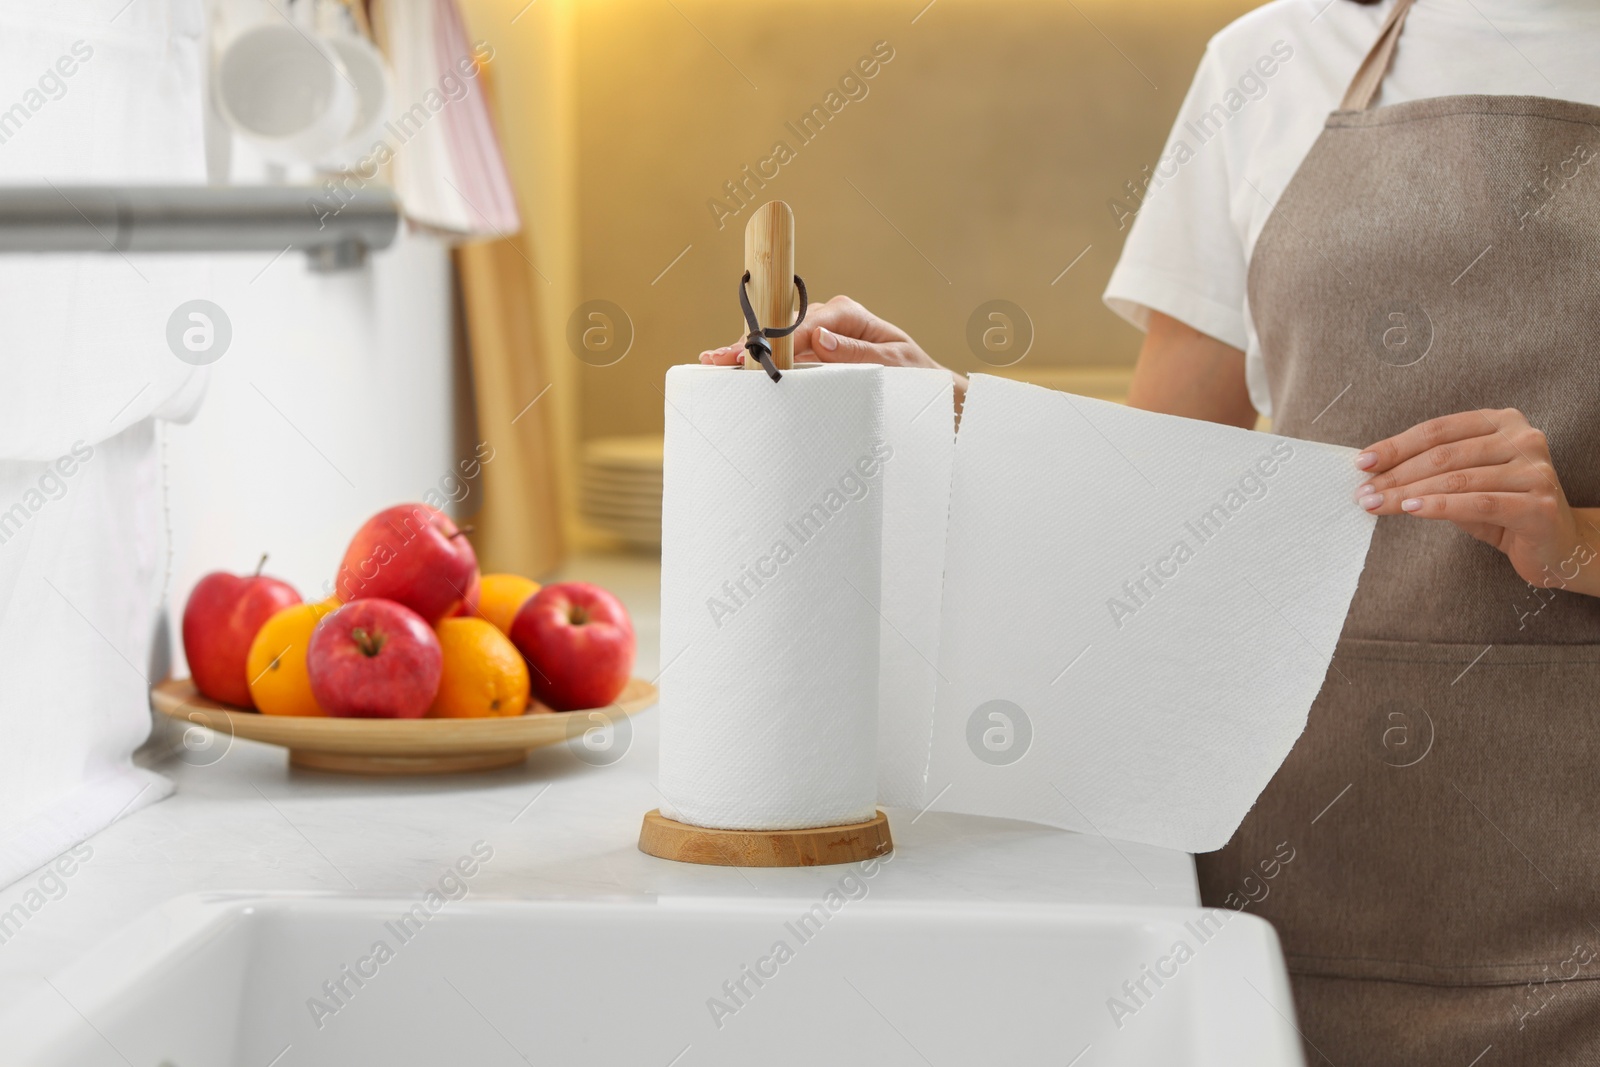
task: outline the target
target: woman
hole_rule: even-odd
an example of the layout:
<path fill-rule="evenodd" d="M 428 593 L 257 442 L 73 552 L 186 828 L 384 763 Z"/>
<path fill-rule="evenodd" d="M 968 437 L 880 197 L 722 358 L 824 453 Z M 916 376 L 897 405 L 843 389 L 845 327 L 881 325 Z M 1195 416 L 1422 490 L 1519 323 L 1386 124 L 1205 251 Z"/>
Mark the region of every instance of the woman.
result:
<path fill-rule="evenodd" d="M 1107 290 L 1108 304 L 1147 330 L 1129 398 L 1138 407 L 1247 427 L 1270 413 L 1276 432 L 1361 448 L 1356 464 L 1370 475 L 1352 503 L 1382 517 L 1329 674 L 1301 739 L 1227 849 L 1197 858 L 1203 900 L 1218 906 L 1286 841 L 1296 854 L 1254 909 L 1277 926 L 1289 962 L 1308 1062 L 1356 1065 L 1600 1063 L 1600 733 L 1593 724 L 1600 661 L 1600 507 L 1600 479 L 1600 165 L 1599 5 L 1554 0 L 1276 0 L 1213 39 Z M 912 338 L 845 298 L 817 307 L 797 335 L 796 356 L 934 367 Z M 731 362 L 737 347 L 704 354 L 706 362 Z"/>

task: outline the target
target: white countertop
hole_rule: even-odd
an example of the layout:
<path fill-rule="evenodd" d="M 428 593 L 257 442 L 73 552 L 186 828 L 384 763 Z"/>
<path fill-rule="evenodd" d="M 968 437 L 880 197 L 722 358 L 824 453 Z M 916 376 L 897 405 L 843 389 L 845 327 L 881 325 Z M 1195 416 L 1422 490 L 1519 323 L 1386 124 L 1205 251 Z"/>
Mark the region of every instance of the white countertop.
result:
<path fill-rule="evenodd" d="M 0 915 L 24 901 L 27 917 L 0 941 L 0 1002 L 12 1002 L 138 914 L 182 893 L 220 890 L 316 890 L 417 897 L 476 842 L 488 842 L 495 854 L 473 881 L 473 897 L 703 896 L 812 898 L 838 877 L 838 868 L 738 869 L 679 864 L 643 855 L 635 847 L 642 815 L 660 803 L 656 787 L 658 716 L 653 709 L 633 718 L 632 741 L 623 758 L 605 767 L 589 766 L 561 744 L 537 751 L 520 767 L 472 775 L 407 778 L 361 778 L 290 769 L 283 749 L 237 740 L 220 759 L 168 760 L 154 767 L 178 783 L 174 797 L 132 814 L 89 841 L 91 852 L 54 893 L 27 897 L 40 885 L 38 872 L 0 892 Z M 879 899 L 1189 905 L 1199 902 L 1189 855 L 1019 822 L 889 809 L 896 854 L 871 884 Z M 656 669 L 659 568 L 652 560 L 593 556 L 573 562 L 567 576 L 596 582 L 619 594 L 635 618 L 639 641 L 638 675 L 653 677 Z"/>

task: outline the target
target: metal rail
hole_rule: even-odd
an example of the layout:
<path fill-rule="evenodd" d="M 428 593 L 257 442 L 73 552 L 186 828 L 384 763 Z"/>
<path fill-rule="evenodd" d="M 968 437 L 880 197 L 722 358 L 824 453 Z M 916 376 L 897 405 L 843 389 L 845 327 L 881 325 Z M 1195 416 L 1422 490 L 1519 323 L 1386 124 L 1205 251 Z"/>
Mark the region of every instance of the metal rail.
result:
<path fill-rule="evenodd" d="M 277 186 L 154 186 L 143 187 L 47 186 L 0 186 L 0 253 L 208 253 L 299 250 L 307 254 L 312 270 L 349 269 L 363 264 L 369 252 L 389 247 L 399 230 L 399 203 L 392 190 L 379 185 L 341 191 L 336 198 L 315 187 Z"/>

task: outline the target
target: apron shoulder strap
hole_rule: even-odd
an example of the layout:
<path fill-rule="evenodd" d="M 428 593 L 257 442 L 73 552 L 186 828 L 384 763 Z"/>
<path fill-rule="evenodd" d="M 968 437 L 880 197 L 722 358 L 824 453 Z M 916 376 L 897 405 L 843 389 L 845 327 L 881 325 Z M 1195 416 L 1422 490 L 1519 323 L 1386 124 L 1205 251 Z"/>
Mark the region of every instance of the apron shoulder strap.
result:
<path fill-rule="evenodd" d="M 1340 106 L 1340 110 L 1366 110 L 1376 96 L 1389 67 L 1402 29 L 1413 0 L 1396 0 L 1376 40 L 1358 69 L 1348 88 Z"/>

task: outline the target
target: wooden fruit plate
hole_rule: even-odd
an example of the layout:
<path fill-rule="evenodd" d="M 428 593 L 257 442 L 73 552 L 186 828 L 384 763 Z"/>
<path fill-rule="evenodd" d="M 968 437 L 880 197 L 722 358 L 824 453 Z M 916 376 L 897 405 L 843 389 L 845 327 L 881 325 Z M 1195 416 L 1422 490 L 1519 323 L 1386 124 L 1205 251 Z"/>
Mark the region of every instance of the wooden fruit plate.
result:
<path fill-rule="evenodd" d="M 640 678 L 632 678 L 618 699 L 606 708 L 563 712 L 548 711 L 540 706 L 522 716 L 472 719 L 423 718 L 410 720 L 280 716 L 265 715 L 217 702 L 200 695 L 189 678 L 160 681 L 151 690 L 152 707 L 174 720 L 205 727 L 229 737 L 239 737 L 287 747 L 291 764 L 322 770 L 371 775 L 428 774 L 486 770 L 521 763 L 533 749 L 582 737 L 587 731 L 647 709 L 657 701 L 657 687 Z"/>

